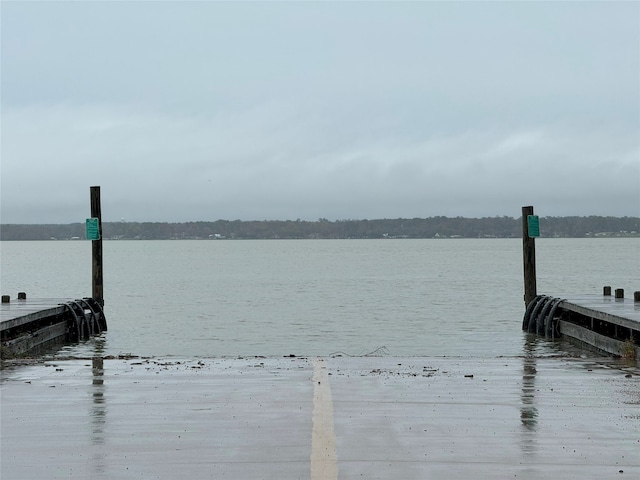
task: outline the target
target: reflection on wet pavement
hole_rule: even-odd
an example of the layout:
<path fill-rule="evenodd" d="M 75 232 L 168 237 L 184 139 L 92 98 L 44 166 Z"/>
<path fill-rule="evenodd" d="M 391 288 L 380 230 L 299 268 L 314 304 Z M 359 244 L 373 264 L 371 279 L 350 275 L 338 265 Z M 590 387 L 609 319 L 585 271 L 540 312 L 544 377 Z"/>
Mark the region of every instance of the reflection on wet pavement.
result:
<path fill-rule="evenodd" d="M 523 356 L 472 359 L 453 357 L 336 357 L 323 359 L 325 396 L 331 396 L 338 478 L 458 479 L 463 478 L 617 478 L 621 471 L 629 478 L 640 477 L 640 372 L 636 366 L 609 359 L 539 356 L 535 340 L 525 344 Z M 290 479 L 310 477 L 314 388 L 314 362 L 309 357 L 273 358 L 258 357 L 201 359 L 118 358 L 97 356 L 88 359 L 60 360 L 2 369 L 1 479 L 48 478 L 233 478 Z"/>

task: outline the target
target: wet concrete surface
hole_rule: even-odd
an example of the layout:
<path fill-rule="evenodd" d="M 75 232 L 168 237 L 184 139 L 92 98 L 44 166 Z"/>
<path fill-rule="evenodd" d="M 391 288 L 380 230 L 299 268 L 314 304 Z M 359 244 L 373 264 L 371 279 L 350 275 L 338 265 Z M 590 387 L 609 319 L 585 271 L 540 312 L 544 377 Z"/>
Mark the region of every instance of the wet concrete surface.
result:
<path fill-rule="evenodd" d="M 518 357 L 484 359 L 416 357 L 259 358 L 249 357 L 232 359 L 74 359 L 3 368 L 0 389 L 0 474 L 1 480 L 58 478 L 125 479 L 225 478 L 236 479 L 307 479 L 311 478 L 370 479 L 572 479 L 640 478 L 640 372 L 636 365 L 576 358 Z"/>

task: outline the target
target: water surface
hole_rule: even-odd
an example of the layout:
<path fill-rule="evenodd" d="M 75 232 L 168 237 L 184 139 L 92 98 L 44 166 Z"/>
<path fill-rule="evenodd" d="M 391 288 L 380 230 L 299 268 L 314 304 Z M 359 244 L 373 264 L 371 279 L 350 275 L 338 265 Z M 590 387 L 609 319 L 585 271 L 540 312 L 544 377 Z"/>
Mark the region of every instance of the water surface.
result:
<path fill-rule="evenodd" d="M 104 355 L 130 354 L 148 356 L 328 355 L 338 352 L 357 356 L 378 350 L 397 356 L 441 356 L 486 357 L 522 355 L 526 337 L 520 330 L 523 311 L 522 248 L 521 239 L 391 240 L 125 241 L 104 241 L 104 292 L 109 331 L 101 338 L 63 349 L 64 355 L 84 355 L 96 348 Z M 604 285 L 625 289 L 630 294 L 639 288 L 640 239 L 537 239 L 538 292 L 558 296 L 580 293 L 600 293 Z M 2 242 L 2 293 L 14 296 L 24 290 L 31 297 L 77 297 L 91 295 L 91 247 L 88 241 L 52 241 L 48 242 Z M 559 346 L 542 342 L 542 352 L 554 353 Z"/>

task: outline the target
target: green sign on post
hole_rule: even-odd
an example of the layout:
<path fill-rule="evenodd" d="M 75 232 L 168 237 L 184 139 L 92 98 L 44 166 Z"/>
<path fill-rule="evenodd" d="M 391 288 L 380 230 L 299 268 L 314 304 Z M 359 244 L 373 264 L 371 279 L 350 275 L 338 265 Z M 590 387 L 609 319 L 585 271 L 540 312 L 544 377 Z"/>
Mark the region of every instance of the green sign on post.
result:
<path fill-rule="evenodd" d="M 539 217 L 536 215 L 527 215 L 528 236 L 531 238 L 540 237 Z"/>
<path fill-rule="evenodd" d="M 99 218 L 87 218 L 85 223 L 86 231 L 86 236 L 87 240 L 100 240 L 99 222 Z"/>

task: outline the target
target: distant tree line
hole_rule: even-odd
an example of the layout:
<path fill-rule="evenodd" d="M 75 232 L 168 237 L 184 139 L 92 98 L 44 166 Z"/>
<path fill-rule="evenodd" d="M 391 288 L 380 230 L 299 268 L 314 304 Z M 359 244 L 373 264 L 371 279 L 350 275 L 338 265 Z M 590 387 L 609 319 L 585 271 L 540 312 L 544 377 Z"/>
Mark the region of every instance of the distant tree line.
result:
<path fill-rule="evenodd" d="M 364 239 L 387 238 L 519 238 L 522 232 L 522 219 L 505 216 L 474 218 L 436 216 L 428 218 L 361 220 L 343 220 L 331 221 L 322 218 L 317 221 L 290 220 L 282 221 L 258 221 L 224 220 L 177 223 L 155 222 L 103 222 L 103 238 L 112 240 L 212 239 Z M 572 237 L 640 236 L 640 217 L 627 217 L 578 216 L 572 217 L 540 217 L 541 237 Z M 64 240 L 85 238 L 85 227 L 83 223 L 67 224 L 0 224 L 0 240 Z"/>

